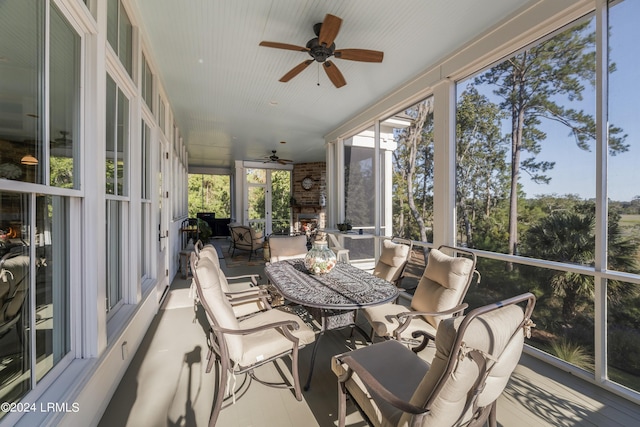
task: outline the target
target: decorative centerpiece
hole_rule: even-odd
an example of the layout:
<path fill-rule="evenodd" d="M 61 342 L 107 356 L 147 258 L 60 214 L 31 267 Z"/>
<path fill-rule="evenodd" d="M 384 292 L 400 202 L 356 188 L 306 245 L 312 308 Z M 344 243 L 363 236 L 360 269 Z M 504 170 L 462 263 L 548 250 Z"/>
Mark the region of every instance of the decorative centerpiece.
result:
<path fill-rule="evenodd" d="M 332 270 L 336 263 L 336 257 L 333 251 L 328 246 L 327 241 L 317 241 L 313 243 L 311 248 L 305 257 L 304 261 L 304 265 L 311 274 L 318 275 L 325 274 Z"/>

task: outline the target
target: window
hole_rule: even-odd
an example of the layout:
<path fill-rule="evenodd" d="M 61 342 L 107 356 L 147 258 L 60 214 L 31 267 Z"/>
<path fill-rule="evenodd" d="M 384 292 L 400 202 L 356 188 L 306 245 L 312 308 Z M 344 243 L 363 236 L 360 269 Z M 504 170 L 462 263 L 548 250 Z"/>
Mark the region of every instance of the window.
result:
<path fill-rule="evenodd" d="M 107 75 L 107 100 L 106 123 L 106 193 L 114 195 L 128 195 L 127 179 L 128 177 L 128 155 L 129 133 L 129 101 L 111 77 Z"/>
<path fill-rule="evenodd" d="M 143 65 L 142 74 L 142 80 L 140 85 L 141 89 L 142 97 L 149 109 L 149 110 L 153 112 L 153 75 L 151 72 L 151 70 L 144 54 L 142 54 L 142 61 Z"/>
<path fill-rule="evenodd" d="M 67 188 L 79 188 L 78 175 L 74 172 L 78 171 L 79 126 L 80 62 L 80 38 L 57 10 L 52 7 L 50 22 L 51 27 L 50 96 L 50 149 L 49 180 L 51 186 Z"/>
<path fill-rule="evenodd" d="M 459 167 L 457 184 L 459 231 L 458 242 L 471 247 L 550 260 L 560 261 L 555 255 L 542 253 L 526 245 L 527 231 L 549 216 L 556 218 L 559 226 L 562 221 L 588 221 L 594 212 L 595 182 L 595 143 L 593 131 L 595 124 L 595 34 L 594 19 L 584 19 L 475 76 L 458 84 L 457 143 L 457 156 Z M 574 254 L 561 260 L 590 265 L 594 260 L 584 259 L 585 254 Z M 585 236 L 593 248 L 594 240 L 592 231 Z"/>
<path fill-rule="evenodd" d="M 198 212 L 215 213 L 216 218 L 231 218 L 231 196 L 230 175 L 218 175 L 188 174 L 189 186 L 188 198 L 189 210 L 189 217 L 196 217 Z"/>
<path fill-rule="evenodd" d="M 106 257 L 106 288 L 107 292 L 106 309 L 107 313 L 111 313 L 119 306 L 123 299 L 124 277 L 125 271 L 123 250 L 125 241 L 124 237 L 126 233 L 124 228 L 126 224 L 124 220 L 124 212 L 127 206 L 123 201 L 117 200 L 107 200 L 106 205 L 106 236 L 107 240 Z"/>
<path fill-rule="evenodd" d="M 381 147 L 385 159 L 389 159 L 393 169 L 392 191 L 393 207 L 393 235 L 420 241 L 432 241 L 433 217 L 433 98 L 430 97 L 381 121 L 380 130 Z"/>
<path fill-rule="evenodd" d="M 70 352 L 70 258 L 69 249 L 70 243 L 69 199 L 64 197 L 14 193 L 0 191 L 0 336 L 2 352 L 0 370 L 0 401 L 17 401 L 30 390 L 31 378 L 37 383 Z M 31 305 L 31 289 L 35 289 L 35 306 Z M 35 308 L 37 323 L 31 324 L 32 312 Z M 35 202 L 35 218 L 30 215 L 31 207 Z M 0 412 L 1 419 L 5 412 Z M 35 347 L 30 346 L 35 341 Z M 35 371 L 30 370 L 35 365 Z"/>
<path fill-rule="evenodd" d="M 375 224 L 374 197 L 374 138 L 373 127 L 349 138 L 344 141 L 344 158 L 345 218 L 349 220 L 354 228 L 365 228 L 372 229 Z"/>
<path fill-rule="evenodd" d="M 158 105 L 159 105 L 157 117 L 158 126 L 162 134 L 166 134 L 166 120 L 165 116 L 166 112 L 166 106 L 164 101 L 162 97 L 159 97 L 159 100 Z"/>
<path fill-rule="evenodd" d="M 456 138 L 456 200 L 457 244 L 493 252 L 592 268 L 596 260 L 596 147 L 599 142 L 595 137 L 596 105 L 595 19 L 588 16 L 536 43 L 457 85 Z M 536 315 L 537 331 L 529 343 L 586 371 L 595 372 L 594 322 L 595 318 L 594 275 L 537 266 L 519 264 L 513 259 L 480 259 L 478 263 L 484 285 L 469 292 L 467 300 L 473 307 L 529 290 L 538 296 Z M 611 137 L 618 138 L 619 132 L 612 128 Z M 611 146 L 611 150 L 620 152 L 620 147 Z"/>
<path fill-rule="evenodd" d="M 122 197 L 129 195 L 128 182 L 129 167 L 128 162 L 129 134 L 129 101 L 111 77 L 107 74 L 106 113 L 106 192 L 107 196 L 106 207 L 106 260 L 107 272 L 106 283 L 107 293 L 106 310 L 110 313 L 122 302 L 124 289 L 127 253 L 126 240 L 128 223 L 125 214 L 129 209 L 128 201 Z"/>
<path fill-rule="evenodd" d="M 36 341 L 36 380 L 40 381 L 70 350 L 70 245 L 70 215 L 69 198 L 57 196 L 48 196 L 40 195 L 35 197 L 36 212 L 34 242 L 35 248 L 35 258 L 36 274 L 35 278 L 36 300 L 36 318 L 42 319 L 45 315 L 49 318 L 51 322 L 37 322 L 35 326 Z"/>
<path fill-rule="evenodd" d="M 80 37 L 53 3 L 39 1 L 7 0 L 1 6 L 0 40 L 19 40 L 21 43 L 3 43 L 0 65 L 0 154 L 0 194 L 0 349 L 0 402 L 17 402 L 71 352 L 70 263 L 70 236 L 79 232 L 79 226 L 70 224 L 71 198 L 48 194 L 58 190 L 53 187 L 78 188 L 77 165 L 79 161 L 77 133 L 80 101 Z M 40 192 L 15 192 L 10 180 L 40 184 Z M 49 70 L 48 80 L 44 70 Z"/>
<path fill-rule="evenodd" d="M 133 77 L 133 29 L 129 18 L 120 0 L 108 0 L 107 7 L 107 39 L 110 45 L 120 60 L 129 75 Z"/>
<path fill-rule="evenodd" d="M 139 264 L 141 277 L 150 277 L 151 269 L 151 263 L 152 231 L 152 220 L 151 210 L 152 206 L 151 171 L 151 130 L 144 121 L 142 121 L 140 178 L 141 186 L 141 208 L 140 229 Z"/>
<path fill-rule="evenodd" d="M 0 92 L 0 179 L 4 179 L 37 183 L 43 183 L 46 164 L 43 147 L 45 118 L 43 85 L 44 63 L 43 53 L 45 40 L 43 36 L 46 3 L 12 0 L 2 2 L 2 25 L 0 25 L 0 40 L 20 40 L 20 43 L 3 43 L 2 57 L 21 57 L 21 61 L 0 60 L 0 81 L 2 85 Z"/>
<path fill-rule="evenodd" d="M 374 179 L 375 175 L 374 166 L 375 147 L 374 128 L 372 127 L 344 140 L 344 221 L 348 221 L 356 231 L 361 229 L 363 233 L 372 234 L 375 230 L 375 184 Z M 344 246 L 350 250 L 350 260 L 370 262 L 375 256 L 374 239 L 345 239 Z"/>
<path fill-rule="evenodd" d="M 637 65 L 634 59 L 640 34 L 636 21 L 640 13 L 640 3 L 633 1 L 616 2 L 610 9 L 609 22 L 610 29 L 609 48 L 608 54 L 610 63 L 608 107 L 610 123 L 623 132 L 609 132 L 607 189 L 608 205 L 608 252 L 607 267 L 611 270 L 636 274 L 640 273 L 640 191 L 637 184 L 640 180 L 640 144 L 638 140 L 640 133 L 636 104 L 640 93 L 640 82 L 637 77 Z M 606 281 L 608 306 L 607 313 L 608 376 L 611 380 L 636 390 L 640 391 L 640 366 L 633 355 L 640 354 L 640 327 L 638 321 L 637 309 L 640 305 L 640 284 L 612 278 Z"/>

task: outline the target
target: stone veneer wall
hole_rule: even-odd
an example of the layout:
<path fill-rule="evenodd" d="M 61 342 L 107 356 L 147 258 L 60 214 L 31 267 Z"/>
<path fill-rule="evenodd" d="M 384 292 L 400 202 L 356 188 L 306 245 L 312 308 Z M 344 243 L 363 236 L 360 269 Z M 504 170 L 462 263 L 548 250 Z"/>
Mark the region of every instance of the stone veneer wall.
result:
<path fill-rule="evenodd" d="M 293 187 L 292 196 L 295 200 L 295 204 L 292 206 L 294 226 L 294 230 L 298 231 L 299 227 L 298 214 L 310 215 L 317 214 L 320 228 L 326 228 L 326 212 L 324 207 L 320 206 L 320 196 L 322 192 L 326 195 L 326 162 L 313 162 L 311 163 L 304 163 L 294 164 L 293 169 Z M 301 182 L 307 176 L 311 177 L 314 182 L 313 187 L 308 191 L 302 188 Z"/>

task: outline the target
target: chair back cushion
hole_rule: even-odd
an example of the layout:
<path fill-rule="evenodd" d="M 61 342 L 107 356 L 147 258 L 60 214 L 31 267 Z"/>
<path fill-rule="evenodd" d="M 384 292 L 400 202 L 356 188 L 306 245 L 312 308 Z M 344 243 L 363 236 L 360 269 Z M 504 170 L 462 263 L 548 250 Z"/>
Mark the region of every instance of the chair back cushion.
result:
<path fill-rule="evenodd" d="M 388 281 L 391 282 L 395 282 L 399 279 L 404 267 L 408 260 L 409 252 L 409 246 L 402 244 L 393 242 L 390 240 L 383 240 L 383 245 L 382 252 L 378 261 L 374 268 L 373 275 Z"/>
<path fill-rule="evenodd" d="M 451 309 L 460 304 L 464 298 L 470 278 L 473 273 L 474 262 L 470 259 L 463 257 L 452 257 L 437 249 L 430 249 L 427 266 L 413 296 L 411 306 L 414 311 L 433 312 L 439 312 Z M 435 329 L 441 320 L 444 320 L 445 316 L 423 316 Z"/>
<path fill-rule="evenodd" d="M 199 260 L 195 272 L 199 295 L 202 301 L 206 302 L 207 315 L 213 324 L 225 328 L 235 330 L 239 329 L 239 324 L 236 318 L 232 307 L 224 293 L 221 287 L 221 280 L 222 272 L 207 258 Z M 225 342 L 227 346 L 230 358 L 236 362 L 242 360 L 243 348 L 243 343 L 240 335 L 225 334 Z"/>
<path fill-rule="evenodd" d="M 452 354 L 452 348 L 463 317 L 448 319 L 440 323 L 436 337 L 436 352 L 430 368 L 411 398 L 411 403 L 423 407 L 432 399 L 429 405 L 431 410 L 425 417 L 423 425 L 444 427 L 454 425 L 463 412 L 469 393 L 480 374 L 479 368 L 468 352 L 459 358 Z M 478 408 L 484 407 L 495 401 L 503 391 L 520 358 L 524 342 L 524 332 L 517 331 L 524 317 L 524 311 L 517 305 L 508 305 L 479 316 L 470 322 L 464 334 L 462 344 L 467 351 L 477 350 L 498 358 L 485 383 L 485 388 L 478 397 Z M 444 377 L 448 363 L 454 363 L 455 367 L 449 376 Z M 473 405 L 471 405 L 463 419 L 462 426 L 472 415 Z M 432 395 L 442 380 L 442 387 L 436 396 Z M 488 367 L 494 362 L 487 360 Z"/>
<path fill-rule="evenodd" d="M 297 236 L 287 236 L 283 237 L 277 236 L 271 236 L 269 240 L 270 262 L 274 262 L 297 258 L 304 258 L 308 252 L 307 247 L 307 239 L 305 235 L 301 235 Z"/>
<path fill-rule="evenodd" d="M 212 246 L 205 246 L 199 251 L 198 256 L 201 260 L 203 258 L 207 258 L 210 260 L 218 267 L 220 267 L 219 255 L 216 249 Z"/>

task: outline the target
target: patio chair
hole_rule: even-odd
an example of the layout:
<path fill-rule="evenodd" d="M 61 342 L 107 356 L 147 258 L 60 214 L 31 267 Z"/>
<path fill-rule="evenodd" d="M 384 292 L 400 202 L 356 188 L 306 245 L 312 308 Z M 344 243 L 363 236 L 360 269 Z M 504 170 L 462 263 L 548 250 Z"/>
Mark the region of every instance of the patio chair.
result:
<path fill-rule="evenodd" d="M 209 323 L 209 352 L 207 356 L 208 362 L 206 371 L 210 372 L 214 362 L 220 363 L 220 375 L 216 376 L 217 383 L 212 414 L 208 425 L 214 427 L 221 410 L 229 376 L 246 373 L 253 379 L 266 385 L 293 389 L 297 400 L 302 400 L 298 371 L 298 349 L 313 342 L 315 338 L 314 332 L 297 315 L 276 309 L 269 309 L 241 320 L 237 319 L 230 303 L 214 280 L 208 281 L 200 280 L 213 271 L 213 278 L 218 270 L 210 268 L 211 262 L 203 259 L 194 269 L 194 279 L 197 293 Z M 258 367 L 286 356 L 291 356 L 291 374 L 293 378 L 293 386 L 286 380 L 281 383 L 264 382 L 256 377 L 254 371 Z M 195 253 L 192 258 L 195 265 Z"/>
<path fill-rule="evenodd" d="M 339 392 L 338 405 L 338 426 L 345 427 L 346 399 L 348 394 L 372 426 L 457 426 L 480 427 L 488 420 L 490 427 L 496 427 L 496 404 L 521 356 L 525 336 L 529 338 L 531 327 L 535 326 L 530 319 L 535 303 L 534 294 L 528 293 L 504 301 L 475 309 L 463 317 L 449 318 L 439 324 L 435 341 L 436 353 L 430 365 L 395 340 L 390 340 L 332 357 L 332 369 L 338 377 Z"/>
<path fill-rule="evenodd" d="M 250 252 L 249 261 L 254 253 L 257 254 L 257 251 L 263 247 L 264 238 L 262 232 L 256 231 L 251 226 L 237 225 L 229 226 L 231 237 L 231 246 L 232 252 L 231 256 L 233 257 L 236 249 L 248 251 Z"/>
<path fill-rule="evenodd" d="M 471 252 L 463 249 L 446 246 L 430 250 L 426 267 L 412 299 L 410 307 L 392 303 L 361 309 L 364 315 L 372 327 L 372 342 L 375 335 L 386 338 L 392 337 L 400 341 L 415 343 L 418 338 L 422 336 L 422 342 L 412 350 L 416 352 L 422 351 L 433 337 L 441 320 L 462 314 L 468 305 L 463 301 L 472 282 L 475 273 L 480 274 L 475 270 L 476 256 Z M 450 256 L 442 252 L 445 248 L 460 255 L 467 256 Z"/>
<path fill-rule="evenodd" d="M 349 250 L 340 245 L 336 236 L 330 233 L 326 233 L 329 248 L 335 253 L 337 261 L 348 263 L 350 263 L 349 258 Z"/>
<path fill-rule="evenodd" d="M 274 262 L 297 258 L 304 258 L 308 252 L 307 245 L 307 238 L 304 234 L 297 236 L 270 236 L 269 240 L 270 262 Z"/>
<path fill-rule="evenodd" d="M 375 266 L 372 274 L 393 283 L 399 288 L 404 275 L 405 269 L 411 254 L 412 242 L 408 240 L 400 239 L 393 239 L 391 240 L 383 240 L 382 245 L 383 245 L 381 254 Z"/>
<path fill-rule="evenodd" d="M 191 271 L 195 271 L 195 268 L 200 267 L 200 282 L 209 285 L 219 286 L 224 295 L 228 298 L 236 317 L 240 318 L 257 312 L 266 310 L 271 308 L 269 301 L 270 296 L 266 290 L 259 287 L 254 287 L 242 282 L 241 287 L 233 286 L 237 288 L 232 291 L 228 279 L 238 279 L 249 278 L 255 283 L 255 275 L 238 276 L 227 278 L 220 266 L 211 260 L 207 251 L 200 251 L 201 258 L 198 259 L 196 254 L 192 252 L 191 259 Z M 193 280 L 192 286 L 196 286 Z M 192 292 L 195 296 L 198 294 Z"/>
<path fill-rule="evenodd" d="M 8 333 L 15 324 L 20 341 L 22 342 L 21 316 L 25 300 L 28 293 L 29 285 L 29 257 L 25 252 L 29 249 L 25 247 L 20 252 L 9 252 L 0 258 L 0 338 Z"/>

